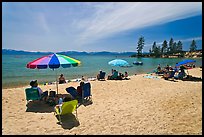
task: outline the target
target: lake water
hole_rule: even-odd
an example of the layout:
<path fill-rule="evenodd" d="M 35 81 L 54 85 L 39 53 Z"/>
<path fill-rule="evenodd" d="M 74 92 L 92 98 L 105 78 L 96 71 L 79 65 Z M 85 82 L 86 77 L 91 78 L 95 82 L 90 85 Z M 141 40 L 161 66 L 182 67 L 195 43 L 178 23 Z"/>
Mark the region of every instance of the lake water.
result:
<path fill-rule="evenodd" d="M 167 58 L 131 58 L 127 56 L 100 56 L 96 55 L 76 56 L 70 56 L 73 58 L 77 59 L 81 61 L 81 65 L 77 67 L 63 68 L 55 69 L 54 71 L 51 69 L 30 69 L 26 68 L 26 64 L 31 61 L 40 57 L 42 57 L 42 55 L 2 55 L 2 84 L 3 88 L 14 87 L 29 85 L 30 80 L 37 79 L 40 84 L 47 82 L 52 82 L 56 80 L 56 74 L 59 75 L 62 73 L 64 74 L 65 78 L 69 80 L 77 78 L 81 78 L 82 75 L 86 78 L 91 77 L 96 77 L 96 76 L 100 69 L 106 72 L 106 76 L 111 73 L 111 68 L 118 70 L 118 71 L 123 73 L 127 71 L 129 75 L 139 74 L 144 73 L 152 72 L 157 66 L 159 64 L 163 67 L 167 65 L 168 64 L 171 66 L 175 66 L 176 63 L 181 61 L 185 59 L 183 58 L 177 58 L 173 59 Z M 118 58 L 126 60 L 129 64 L 133 65 L 133 67 L 123 68 L 125 67 L 113 67 L 109 65 L 108 66 L 108 62 L 114 59 Z M 202 58 L 197 58 L 199 59 L 193 59 L 196 60 L 196 66 L 202 66 Z M 142 61 L 144 65 L 140 66 L 131 64 L 135 61 Z"/>

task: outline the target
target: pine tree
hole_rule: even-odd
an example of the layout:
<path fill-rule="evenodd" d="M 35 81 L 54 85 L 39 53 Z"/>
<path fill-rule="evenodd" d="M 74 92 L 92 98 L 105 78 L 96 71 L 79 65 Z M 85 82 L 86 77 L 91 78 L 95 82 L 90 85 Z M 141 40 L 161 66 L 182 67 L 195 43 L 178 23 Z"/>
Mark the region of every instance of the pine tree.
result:
<path fill-rule="evenodd" d="M 139 57 L 142 53 L 142 50 L 144 46 L 144 43 L 145 41 L 143 36 L 141 36 L 138 41 L 137 46 L 137 54 Z"/>
<path fill-rule="evenodd" d="M 177 52 L 181 53 L 182 51 L 182 47 L 183 49 L 182 45 L 183 45 L 181 41 L 178 41 L 177 46 Z"/>
<path fill-rule="evenodd" d="M 154 56 L 156 57 L 160 57 L 161 53 L 161 49 L 159 45 L 158 48 L 155 41 L 152 46 L 152 51 Z"/>
<path fill-rule="evenodd" d="M 169 46 L 168 51 L 171 55 L 173 52 L 173 46 L 174 42 L 172 37 L 169 42 Z"/>
<path fill-rule="evenodd" d="M 156 50 L 157 46 L 156 48 L 156 42 L 154 42 L 152 46 L 152 52 L 155 56 L 155 53 L 157 49 Z"/>
<path fill-rule="evenodd" d="M 163 41 L 165 42 L 163 42 L 161 51 L 163 55 L 164 54 L 168 52 L 167 51 L 168 45 L 166 40 Z"/>
<path fill-rule="evenodd" d="M 190 52 L 195 51 L 197 48 L 195 40 L 193 40 L 190 46 Z"/>
<path fill-rule="evenodd" d="M 177 53 L 177 44 L 178 43 L 174 42 L 172 48 L 172 53 Z"/>

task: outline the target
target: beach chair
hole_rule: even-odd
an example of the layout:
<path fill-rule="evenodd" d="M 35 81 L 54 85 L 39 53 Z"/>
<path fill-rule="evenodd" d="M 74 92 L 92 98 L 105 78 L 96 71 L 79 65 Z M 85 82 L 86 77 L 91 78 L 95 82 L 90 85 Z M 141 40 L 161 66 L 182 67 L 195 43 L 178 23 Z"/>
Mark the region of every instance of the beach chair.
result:
<path fill-rule="evenodd" d="M 82 103 L 84 103 L 84 99 L 87 100 L 91 99 L 92 95 L 91 94 L 91 86 L 89 82 L 85 83 L 84 83 L 82 91 Z"/>
<path fill-rule="evenodd" d="M 61 119 L 62 114 L 63 115 L 69 114 L 75 111 L 76 109 L 76 118 L 77 116 L 77 109 L 78 101 L 76 100 L 71 100 L 73 101 L 63 102 L 63 103 L 61 107 L 62 108 L 55 108 L 55 114 L 56 118 L 58 116 L 59 119 L 58 119 L 61 125 L 62 122 Z"/>
<path fill-rule="evenodd" d="M 170 78 L 174 78 L 174 76 L 176 72 L 177 71 L 173 71 L 173 73 L 172 71 L 168 77 L 164 77 L 165 80 L 168 80 Z"/>
<path fill-rule="evenodd" d="M 39 94 L 38 89 L 31 88 L 27 88 L 25 89 L 27 104 L 25 105 L 27 105 L 29 101 L 38 100 L 40 100 L 41 99 Z"/>
<path fill-rule="evenodd" d="M 78 98 L 78 94 L 75 88 L 73 87 L 70 87 L 66 88 L 66 91 L 70 94 L 71 94 L 74 99 Z"/>
<path fill-rule="evenodd" d="M 98 80 L 105 80 L 105 76 L 106 72 L 101 72 L 99 76 Z"/>

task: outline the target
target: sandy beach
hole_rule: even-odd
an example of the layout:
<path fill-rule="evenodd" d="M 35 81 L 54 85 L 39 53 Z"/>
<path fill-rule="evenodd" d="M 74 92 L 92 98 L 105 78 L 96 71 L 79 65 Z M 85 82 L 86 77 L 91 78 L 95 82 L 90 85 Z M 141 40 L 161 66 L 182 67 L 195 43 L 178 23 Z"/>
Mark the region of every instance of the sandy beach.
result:
<path fill-rule="evenodd" d="M 54 115 L 54 109 L 43 102 L 37 102 L 33 106 L 33 108 L 27 109 L 25 95 L 25 89 L 30 86 L 25 87 L 6 89 L 2 89 L 2 134 L 5 135 L 23 134 L 30 135 L 40 135 L 38 134 L 47 135 L 49 134 L 54 135 L 75 135 L 82 134 L 87 135 L 91 134 L 104 135 L 109 134 L 130 135 L 159 134 L 159 135 L 180 134 L 184 135 L 189 134 L 202 134 L 202 81 L 186 81 L 178 80 L 174 81 L 161 79 L 160 77 L 156 78 L 145 78 L 145 74 L 130 76 L 131 80 L 121 80 L 91 81 L 92 104 L 88 104 L 80 105 L 77 110 L 77 119 L 74 113 L 63 118 L 63 125 L 57 124 L 58 120 Z M 59 85 L 59 93 L 66 94 L 65 88 L 72 86 L 76 88 L 79 84 L 79 82 L 70 82 L 68 83 Z M 195 77 L 202 78 L 202 68 L 195 68 L 193 69 L 189 69 L 189 74 Z M 56 90 L 56 85 L 44 85 L 40 86 L 43 91 L 51 89 Z"/>

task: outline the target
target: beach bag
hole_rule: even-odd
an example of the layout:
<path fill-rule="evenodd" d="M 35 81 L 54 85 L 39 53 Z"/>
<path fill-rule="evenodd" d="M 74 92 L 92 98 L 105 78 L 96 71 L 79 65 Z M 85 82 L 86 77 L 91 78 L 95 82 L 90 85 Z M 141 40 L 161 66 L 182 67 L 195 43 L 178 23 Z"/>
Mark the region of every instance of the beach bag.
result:
<path fill-rule="evenodd" d="M 51 91 L 50 90 L 49 95 L 47 102 L 50 106 L 52 106 L 56 105 L 55 101 L 56 91 Z"/>
<path fill-rule="evenodd" d="M 55 97 L 56 95 L 56 91 L 50 91 L 49 93 L 49 97 Z"/>

